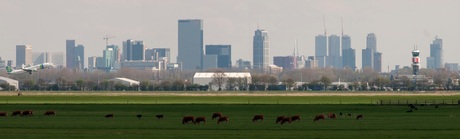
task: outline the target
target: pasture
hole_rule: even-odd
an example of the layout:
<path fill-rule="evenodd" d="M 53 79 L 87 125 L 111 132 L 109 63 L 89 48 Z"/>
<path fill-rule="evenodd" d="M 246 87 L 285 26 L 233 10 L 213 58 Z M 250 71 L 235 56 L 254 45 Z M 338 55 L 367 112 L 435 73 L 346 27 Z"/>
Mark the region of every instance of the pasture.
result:
<path fill-rule="evenodd" d="M 330 138 L 443 138 L 458 138 L 460 134 L 460 105 L 440 105 L 437 109 L 433 105 L 415 106 L 419 109 L 409 113 L 407 105 L 379 105 L 371 104 L 371 100 L 386 99 L 458 99 L 458 95 L 422 96 L 191 96 L 147 96 L 113 95 L 109 96 L 95 95 L 72 96 L 68 95 L 53 95 L 9 96 L 0 96 L 0 112 L 8 112 L 9 117 L 0 117 L 0 133 L 2 138 L 99 138 L 208 138 Z M 292 116 L 297 114 L 301 115 L 301 121 L 283 125 L 275 124 L 276 117 L 281 115 Z M 183 116 L 206 116 L 206 123 L 198 125 L 190 124 L 182 125 L 181 121 Z M 11 117 L 11 112 L 16 110 L 33 110 L 36 114 L 32 117 Z M 220 112 L 229 118 L 228 124 L 222 123 L 217 125 L 217 120 L 210 120 L 213 112 Z M 316 114 L 326 114 L 330 112 L 337 114 L 337 119 L 328 119 L 317 122 L 312 122 Z M 252 122 L 252 116 L 262 113 L 265 117 L 264 121 Z M 56 110 L 56 116 L 44 116 L 43 113 L 48 110 Z M 352 113 L 352 117 L 338 116 L 339 111 L 345 114 Z M 364 114 L 364 120 L 355 119 L 357 114 Z M 115 114 L 113 119 L 103 117 L 110 113 Z M 164 119 L 156 119 L 156 114 L 164 114 Z M 143 118 L 137 119 L 136 114 L 142 114 Z M 337 100 L 342 101 L 340 105 Z M 8 104 L 3 102 L 8 100 Z"/>

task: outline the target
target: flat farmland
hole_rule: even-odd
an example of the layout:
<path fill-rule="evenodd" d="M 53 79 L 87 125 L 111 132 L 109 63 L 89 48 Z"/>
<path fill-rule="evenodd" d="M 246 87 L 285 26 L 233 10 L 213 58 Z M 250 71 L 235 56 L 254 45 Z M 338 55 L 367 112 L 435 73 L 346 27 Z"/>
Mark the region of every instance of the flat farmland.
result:
<path fill-rule="evenodd" d="M 331 93 L 334 95 L 287 95 L 281 94 L 231 95 L 225 96 L 213 94 L 201 93 L 186 95 L 156 94 L 156 95 L 140 93 L 136 94 L 106 93 L 63 94 L 59 93 L 46 94 L 25 92 L 23 96 L 17 96 L 9 94 L 0 95 L 0 112 L 8 112 L 8 117 L 0 117 L 0 130 L 1 138 L 48 138 L 153 138 L 227 138 L 231 139 L 240 138 L 379 138 L 458 138 L 460 134 L 460 105 L 440 105 L 436 109 L 434 104 L 428 105 L 416 105 L 417 109 L 410 112 L 405 112 L 410 109 L 407 105 L 378 105 L 372 103 L 379 99 L 398 100 L 421 100 L 425 99 L 436 100 L 458 100 L 459 96 L 455 94 L 415 94 L 409 93 L 401 95 L 338 95 Z M 281 115 L 290 116 L 299 114 L 302 120 L 288 124 L 282 125 L 275 123 L 276 117 Z M 182 116 L 206 116 L 206 124 L 181 124 Z M 210 120 L 213 112 L 220 112 L 229 117 L 229 123 L 217 124 L 217 120 Z M 16 110 L 33 110 L 36 115 L 32 117 L 12 117 L 10 113 Z M 313 122 L 314 115 L 334 113 L 339 117 L 335 119 L 327 119 L 317 122 Z M 253 123 L 251 120 L 253 116 L 258 114 L 264 115 L 264 120 Z M 58 114 L 55 116 L 44 116 L 43 113 L 48 110 L 53 110 Z M 365 119 L 355 120 L 357 114 L 362 114 Z M 113 119 L 103 117 L 110 113 L 115 114 Z M 156 119 L 157 114 L 165 115 L 163 119 Z M 136 114 L 142 114 L 143 118 L 137 119 Z M 337 115 L 341 112 L 344 116 Z M 352 116 L 346 116 L 349 112 Z"/>

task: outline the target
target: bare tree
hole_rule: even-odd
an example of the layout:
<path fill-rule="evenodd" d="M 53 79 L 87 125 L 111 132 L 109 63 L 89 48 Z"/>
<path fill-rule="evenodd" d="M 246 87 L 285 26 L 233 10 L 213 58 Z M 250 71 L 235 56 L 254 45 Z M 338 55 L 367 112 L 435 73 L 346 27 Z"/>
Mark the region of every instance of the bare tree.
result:
<path fill-rule="evenodd" d="M 216 71 L 212 77 L 212 84 L 217 86 L 219 91 L 221 91 L 223 86 L 224 86 L 228 79 L 224 72 L 220 71 Z"/>

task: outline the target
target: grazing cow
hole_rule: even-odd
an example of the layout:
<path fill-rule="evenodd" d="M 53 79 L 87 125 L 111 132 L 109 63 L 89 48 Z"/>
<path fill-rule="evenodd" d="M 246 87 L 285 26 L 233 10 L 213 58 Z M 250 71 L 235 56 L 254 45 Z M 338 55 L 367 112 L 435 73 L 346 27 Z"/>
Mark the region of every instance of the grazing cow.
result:
<path fill-rule="evenodd" d="M 154 116 L 158 118 L 156 119 L 161 119 L 165 116 L 163 115 L 158 115 Z"/>
<path fill-rule="evenodd" d="M 346 114 L 350 117 L 353 115 L 350 113 Z"/>
<path fill-rule="evenodd" d="M 213 121 L 215 118 L 219 118 L 223 116 L 222 115 L 220 112 L 215 112 L 214 114 L 213 112 L 212 119 Z"/>
<path fill-rule="evenodd" d="M 105 118 L 113 118 L 114 116 L 114 114 L 109 114 L 105 115 Z"/>
<path fill-rule="evenodd" d="M 204 117 L 199 117 L 195 118 L 194 124 L 198 123 L 199 125 L 200 123 L 201 122 L 205 123 L 206 122 L 206 118 Z"/>
<path fill-rule="evenodd" d="M 196 122 L 193 120 L 196 119 L 192 116 L 184 116 L 182 122 L 182 124 L 189 123 L 191 121 L 192 123 Z"/>
<path fill-rule="evenodd" d="M 405 112 L 412 112 L 414 110 L 411 109 L 407 111 Z"/>
<path fill-rule="evenodd" d="M 318 121 L 322 119 L 324 120 L 325 119 L 324 115 L 320 114 L 322 115 L 319 115 L 315 116 L 314 121 L 313 119 L 314 122 Z"/>
<path fill-rule="evenodd" d="M 410 107 L 412 109 L 418 110 L 417 109 L 414 105 L 410 104 L 407 106 Z"/>
<path fill-rule="evenodd" d="M 7 117 L 7 112 L 0 112 L 0 116 Z"/>
<path fill-rule="evenodd" d="M 357 115 L 356 119 L 359 120 L 359 119 L 363 119 L 363 115 Z"/>
<path fill-rule="evenodd" d="M 42 115 L 49 116 L 53 115 L 53 116 L 57 114 L 53 111 L 47 111 Z"/>
<path fill-rule="evenodd" d="M 139 120 L 142 116 L 142 114 L 139 114 L 135 116 L 138 118 Z"/>
<path fill-rule="evenodd" d="M 281 122 L 285 117 L 286 116 L 278 116 L 275 123 L 276 123 L 276 124 Z"/>
<path fill-rule="evenodd" d="M 298 121 L 296 120 L 300 121 L 301 117 L 300 119 L 300 115 L 294 115 L 296 116 L 292 116 L 291 119 L 293 121 Z"/>
<path fill-rule="evenodd" d="M 435 108 L 438 108 L 438 105 L 435 105 Z"/>
<path fill-rule="evenodd" d="M 255 115 L 252 120 L 252 122 L 257 122 L 255 121 L 262 120 L 263 122 L 264 116 L 263 115 Z"/>
<path fill-rule="evenodd" d="M 219 118 L 217 122 L 217 124 L 218 124 L 225 121 L 225 123 L 228 123 L 229 118 L 227 117 L 229 116 L 223 116 Z"/>
<path fill-rule="evenodd" d="M 34 116 L 33 111 L 29 110 L 25 111 L 23 111 L 21 116 Z"/>
<path fill-rule="evenodd" d="M 336 119 L 336 115 L 333 113 L 328 113 L 327 117 L 328 115 L 328 118 L 332 119 Z"/>
<path fill-rule="evenodd" d="M 12 114 L 12 116 L 19 116 L 17 115 L 22 116 L 22 112 L 20 111 L 13 111 Z"/>
<path fill-rule="evenodd" d="M 342 112 L 340 112 L 339 115 L 341 118 L 343 116 Z"/>
<path fill-rule="evenodd" d="M 287 122 L 289 123 L 293 122 L 292 121 L 290 117 L 285 117 L 287 118 L 282 119 L 281 124 L 282 125 Z"/>

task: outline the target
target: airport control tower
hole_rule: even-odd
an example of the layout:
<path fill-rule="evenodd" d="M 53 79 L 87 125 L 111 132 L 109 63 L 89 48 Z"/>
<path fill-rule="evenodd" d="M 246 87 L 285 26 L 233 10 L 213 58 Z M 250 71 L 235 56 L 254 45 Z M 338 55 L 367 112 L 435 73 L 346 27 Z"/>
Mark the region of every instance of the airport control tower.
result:
<path fill-rule="evenodd" d="M 413 52 L 412 50 L 412 57 L 413 55 L 412 61 L 413 75 L 419 75 L 420 63 L 420 59 L 419 57 L 420 51 L 415 48 Z"/>

